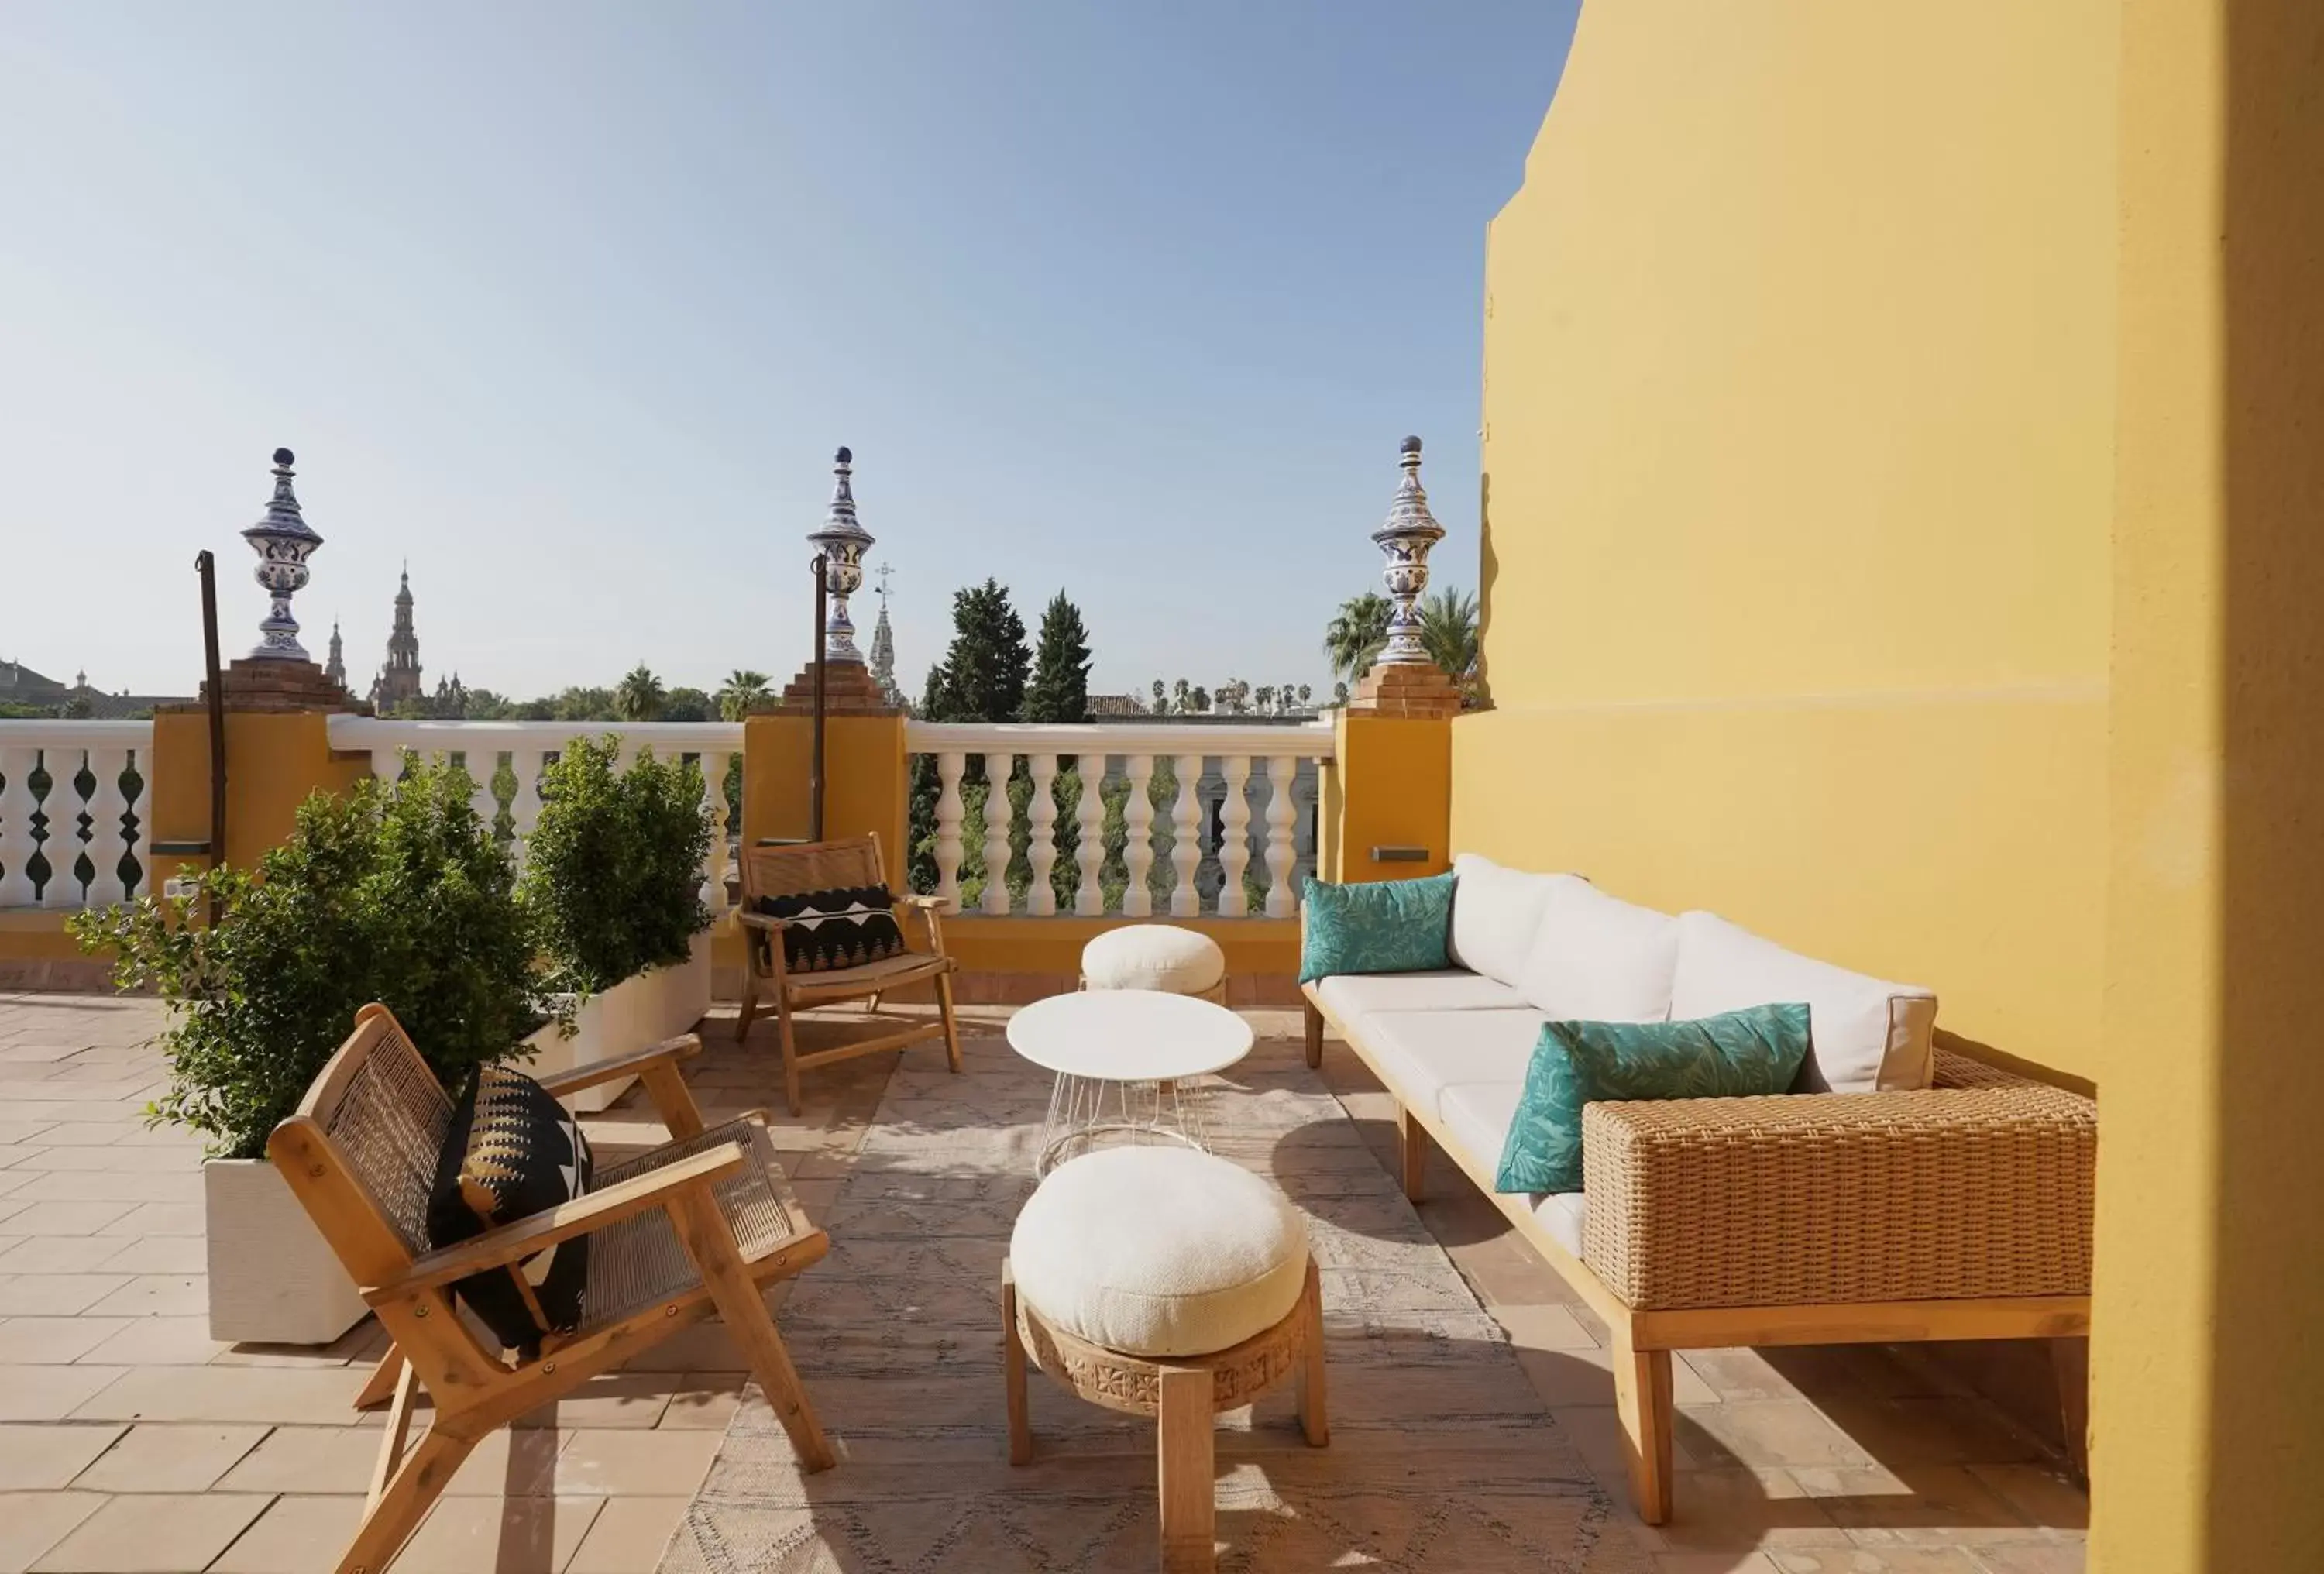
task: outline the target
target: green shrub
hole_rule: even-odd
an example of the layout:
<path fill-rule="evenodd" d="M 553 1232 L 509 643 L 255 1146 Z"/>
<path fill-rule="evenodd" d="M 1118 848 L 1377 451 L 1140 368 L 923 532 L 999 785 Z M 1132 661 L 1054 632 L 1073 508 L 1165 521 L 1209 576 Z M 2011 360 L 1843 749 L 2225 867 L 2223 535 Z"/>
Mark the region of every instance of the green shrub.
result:
<path fill-rule="evenodd" d="M 69 928 L 87 951 L 115 950 L 121 989 L 157 988 L 171 1011 L 160 1043 L 169 1062 L 169 1089 L 148 1110 L 151 1119 L 179 1121 L 207 1136 L 213 1156 L 260 1157 L 272 1128 L 293 1109 L 367 1002 L 386 1003 L 441 1080 L 456 1086 L 475 1064 L 520 1056 L 522 1038 L 543 1021 L 527 920 L 513 896 L 511 866 L 471 807 L 472 783 L 459 768 L 416 766 L 400 783 L 363 782 L 340 797 L 318 793 L 300 807 L 292 838 L 263 856 L 254 871 L 221 867 L 198 879 L 193 905 L 217 895 L 222 913 L 215 928 L 189 922 L 186 899 L 152 897 L 74 916 Z"/>
<path fill-rule="evenodd" d="M 643 750 L 626 771 L 616 771 L 619 739 L 610 734 L 601 741 L 576 737 L 542 774 L 542 806 L 528 847 L 519 897 L 530 915 L 556 989 L 585 994 L 601 991 L 649 967 L 681 962 L 688 956 L 693 936 L 711 922 L 698 892 L 711 832 L 699 766 Z"/>

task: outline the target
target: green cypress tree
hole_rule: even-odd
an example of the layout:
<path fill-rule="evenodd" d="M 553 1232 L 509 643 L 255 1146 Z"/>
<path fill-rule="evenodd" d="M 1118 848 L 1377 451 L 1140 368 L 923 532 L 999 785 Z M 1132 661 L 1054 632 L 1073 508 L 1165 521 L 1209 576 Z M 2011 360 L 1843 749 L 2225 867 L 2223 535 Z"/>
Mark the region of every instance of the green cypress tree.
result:
<path fill-rule="evenodd" d="M 1047 606 L 1042 619 L 1032 676 L 1023 701 L 1023 720 L 1032 723 L 1080 723 L 1089 721 L 1088 677 L 1092 664 L 1088 632 L 1077 607 L 1060 591 Z"/>

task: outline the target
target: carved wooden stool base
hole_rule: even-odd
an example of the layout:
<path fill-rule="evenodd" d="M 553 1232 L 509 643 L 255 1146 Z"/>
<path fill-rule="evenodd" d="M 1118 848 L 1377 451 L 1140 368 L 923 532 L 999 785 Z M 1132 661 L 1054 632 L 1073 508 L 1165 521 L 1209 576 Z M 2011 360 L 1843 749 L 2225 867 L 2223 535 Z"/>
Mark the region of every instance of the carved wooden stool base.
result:
<path fill-rule="evenodd" d="M 1299 1301 L 1279 1322 L 1221 1352 L 1166 1359 L 1148 1358 L 1104 1348 L 1048 1324 L 1032 1306 L 1018 1298 L 1010 1266 L 1003 1266 L 1004 1367 L 1011 1464 L 1027 1464 L 1033 1453 L 1025 1382 L 1028 1358 L 1078 1396 L 1120 1413 L 1157 1417 L 1161 1566 L 1166 1574 L 1206 1574 L 1214 1568 L 1213 1419 L 1216 1413 L 1245 1405 L 1289 1379 L 1296 1380 L 1301 1431 L 1311 1447 L 1329 1443 L 1319 1275 L 1311 1256 Z"/>

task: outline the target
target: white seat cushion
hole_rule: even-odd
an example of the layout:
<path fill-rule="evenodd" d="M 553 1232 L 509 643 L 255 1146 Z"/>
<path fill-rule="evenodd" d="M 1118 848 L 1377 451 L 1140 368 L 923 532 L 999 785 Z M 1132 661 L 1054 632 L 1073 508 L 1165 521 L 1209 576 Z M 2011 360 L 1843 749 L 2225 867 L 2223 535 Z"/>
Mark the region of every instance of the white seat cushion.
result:
<path fill-rule="evenodd" d="M 1208 936 L 1192 930 L 1159 924 L 1135 924 L 1111 930 L 1087 942 L 1082 954 L 1082 975 L 1087 988 L 1093 990 L 1144 990 L 1197 996 L 1215 989 L 1225 974 L 1223 950 Z"/>
<path fill-rule="evenodd" d="M 1293 1310 L 1304 1288 L 1309 1253 L 1305 1219 L 1274 1186 L 1234 1164 L 1194 1149 L 1158 1146 L 1102 1150 L 1067 1162 L 1051 1173 L 1023 1207 L 1012 1234 L 1009 1256 L 1018 1292 L 1049 1324 L 1112 1350 L 1154 1358 L 1204 1355 L 1223 1350 L 1276 1324 Z"/>
<path fill-rule="evenodd" d="M 1546 1017 L 1529 1009 L 1473 1009 L 1442 1011 L 1395 1011 L 1369 1014 L 1351 1026 L 1401 1100 L 1434 1116 L 1443 1114 L 1439 1095 L 1444 1088 L 1462 1083 L 1522 1082 Z"/>
<path fill-rule="evenodd" d="M 1563 877 L 1547 892 L 1520 985 L 1529 1003 L 1557 1021 L 1658 1022 L 1671 1016 L 1671 990 L 1680 943 L 1678 921 L 1667 915 L 1609 896 L 1579 877 Z"/>
<path fill-rule="evenodd" d="M 1912 1091 L 1928 1087 L 1932 1072 L 1932 1035 L 1938 1000 L 1930 990 L 1885 981 L 1795 953 L 1708 912 L 1690 911 L 1677 920 L 1681 936 L 1671 1003 L 1673 1018 L 1693 1019 L 1764 1004 L 1806 1003 L 1811 1012 L 1811 1053 L 1797 1088 L 1811 1091 Z"/>
<path fill-rule="evenodd" d="M 1448 940 L 1448 953 L 1457 965 L 1512 988 L 1517 987 L 1539 921 L 1544 899 L 1555 882 L 1577 878 L 1570 875 L 1546 875 L 1509 869 L 1475 853 L 1461 853 L 1453 861 L 1455 882 Z"/>
<path fill-rule="evenodd" d="M 1497 1167 L 1501 1149 L 1523 1092 L 1522 1082 L 1456 1084 L 1444 1089 L 1440 1097 L 1443 1124 L 1451 1137 L 1489 1173 Z M 1578 1258 L 1582 1254 L 1582 1226 L 1586 1218 L 1586 1194 L 1578 1192 L 1526 1194 L 1536 1218 L 1556 1240 Z"/>
<path fill-rule="evenodd" d="M 1578 1192 L 1534 1194 L 1536 1219 L 1555 1240 L 1578 1259 L 1583 1256 L 1583 1234 L 1587 1213 L 1587 1194 Z"/>
<path fill-rule="evenodd" d="M 1461 970 L 1438 970 L 1402 973 L 1332 975 L 1321 980 L 1316 987 L 1323 1001 L 1342 1023 L 1369 1012 L 1491 1008 L 1523 1008 L 1527 1003 L 1517 989 L 1479 974 Z"/>

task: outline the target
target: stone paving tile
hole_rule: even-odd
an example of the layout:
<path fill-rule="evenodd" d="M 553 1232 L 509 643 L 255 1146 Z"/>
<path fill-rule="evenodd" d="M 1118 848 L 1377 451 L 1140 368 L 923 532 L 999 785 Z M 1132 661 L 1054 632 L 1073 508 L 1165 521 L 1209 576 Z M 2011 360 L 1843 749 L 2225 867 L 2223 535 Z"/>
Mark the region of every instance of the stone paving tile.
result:
<path fill-rule="evenodd" d="M 133 1368 L 79 1408 L 76 1414 L 82 1419 L 145 1421 L 201 1421 L 354 1425 L 361 1417 L 351 1404 L 363 1386 L 365 1374 L 345 1367 L 309 1369 L 205 1367 Z"/>
<path fill-rule="evenodd" d="M 135 1201 L 39 1199 L 19 1196 L 9 1201 L 21 1205 L 11 1216 L 11 1234 L 62 1236 L 92 1235 L 127 1216 L 139 1205 Z"/>
<path fill-rule="evenodd" d="M 231 1426 L 165 1424 L 134 1426 L 71 1484 L 81 1489 L 114 1493 L 200 1493 L 208 1490 L 267 1434 L 267 1427 L 249 1425 Z"/>
<path fill-rule="evenodd" d="M 0 1422 L 0 1493 L 61 1489 L 109 1449 L 128 1429 L 115 1424 L 68 1426 Z"/>
<path fill-rule="evenodd" d="M 85 1359 L 132 1367 L 204 1365 L 219 1353 L 235 1347 L 209 1338 L 207 1312 L 198 1315 L 144 1315 L 112 1320 L 124 1324 L 120 1330 L 88 1353 Z"/>
<path fill-rule="evenodd" d="M 134 1274 L 189 1275 L 205 1273 L 207 1267 L 205 1241 L 198 1236 L 150 1236 L 128 1238 L 110 1234 L 92 1238 L 106 1241 L 115 1249 L 98 1266 L 104 1270 Z"/>
<path fill-rule="evenodd" d="M 26 1574 L 39 1558 L 109 1501 L 101 1495 L 67 1492 L 0 1493 L 0 1574 Z"/>
<path fill-rule="evenodd" d="M 0 1320 L 0 1365 L 23 1364 L 27 1365 L 68 1364 L 89 1354 L 112 1336 L 133 1325 L 130 1319 L 50 1316 L 23 1316 Z"/>
<path fill-rule="evenodd" d="M 1769 1555 L 1782 1574 L 1987 1574 L 1984 1565 L 1964 1550 L 1950 1548 L 1857 1550 L 1845 1552 L 1775 1551 Z"/>
<path fill-rule="evenodd" d="M 128 1282 L 131 1275 L 87 1274 L 0 1275 L 0 1316 L 68 1316 L 79 1313 Z"/>
<path fill-rule="evenodd" d="M 701 1485 L 723 1438 L 721 1432 L 664 1428 L 653 1431 L 585 1431 L 575 1433 L 569 1444 L 555 1457 L 556 1487 L 560 1494 L 611 1496 L 689 1496 Z"/>
<path fill-rule="evenodd" d="M 429 1574 L 498 1574 L 502 1570 L 561 1571 L 581 1544 L 604 1502 L 599 1497 L 495 1499 L 446 1496 L 435 1506 L 406 1547 L 395 1569 Z"/>
<path fill-rule="evenodd" d="M 124 1237 L 177 1236 L 198 1237 L 204 1235 L 203 1209 L 199 1203 L 150 1202 L 137 1205 L 106 1228 L 101 1233 Z"/>
<path fill-rule="evenodd" d="M 690 1372 L 681 1375 L 672 1391 L 670 1402 L 658 1424 L 659 1430 L 706 1430 L 723 1432 L 739 1405 L 745 1375 L 741 1371 L 724 1372 Z"/>
<path fill-rule="evenodd" d="M 222 1491 L 327 1495 L 366 1492 L 381 1444 L 381 1431 L 369 1427 L 287 1425 L 277 1427 L 217 1483 Z"/>
<path fill-rule="evenodd" d="M 268 1506 L 269 1498 L 215 1493 L 112 1497 L 32 1564 L 33 1574 L 199 1574 Z"/>
<path fill-rule="evenodd" d="M 334 1568 L 360 1523 L 365 1498 L 360 1493 L 337 1496 L 281 1496 L 210 1567 L 210 1574 L 313 1574 Z M 644 1574 L 651 1566 L 646 1563 L 631 1574 Z M 407 1574 L 422 1574 L 411 1566 Z"/>
<path fill-rule="evenodd" d="M 127 1374 L 126 1367 L 76 1366 L 0 1366 L 0 1421 L 60 1421 Z"/>
<path fill-rule="evenodd" d="M 138 1275 L 88 1308 L 91 1315 L 117 1315 L 147 1317 L 206 1315 L 208 1307 L 207 1279 L 203 1275 Z"/>
<path fill-rule="evenodd" d="M 608 1498 L 566 1569 L 564 1574 L 644 1574 L 654 1568 L 689 1503 L 687 1496 L 623 1496 Z"/>

